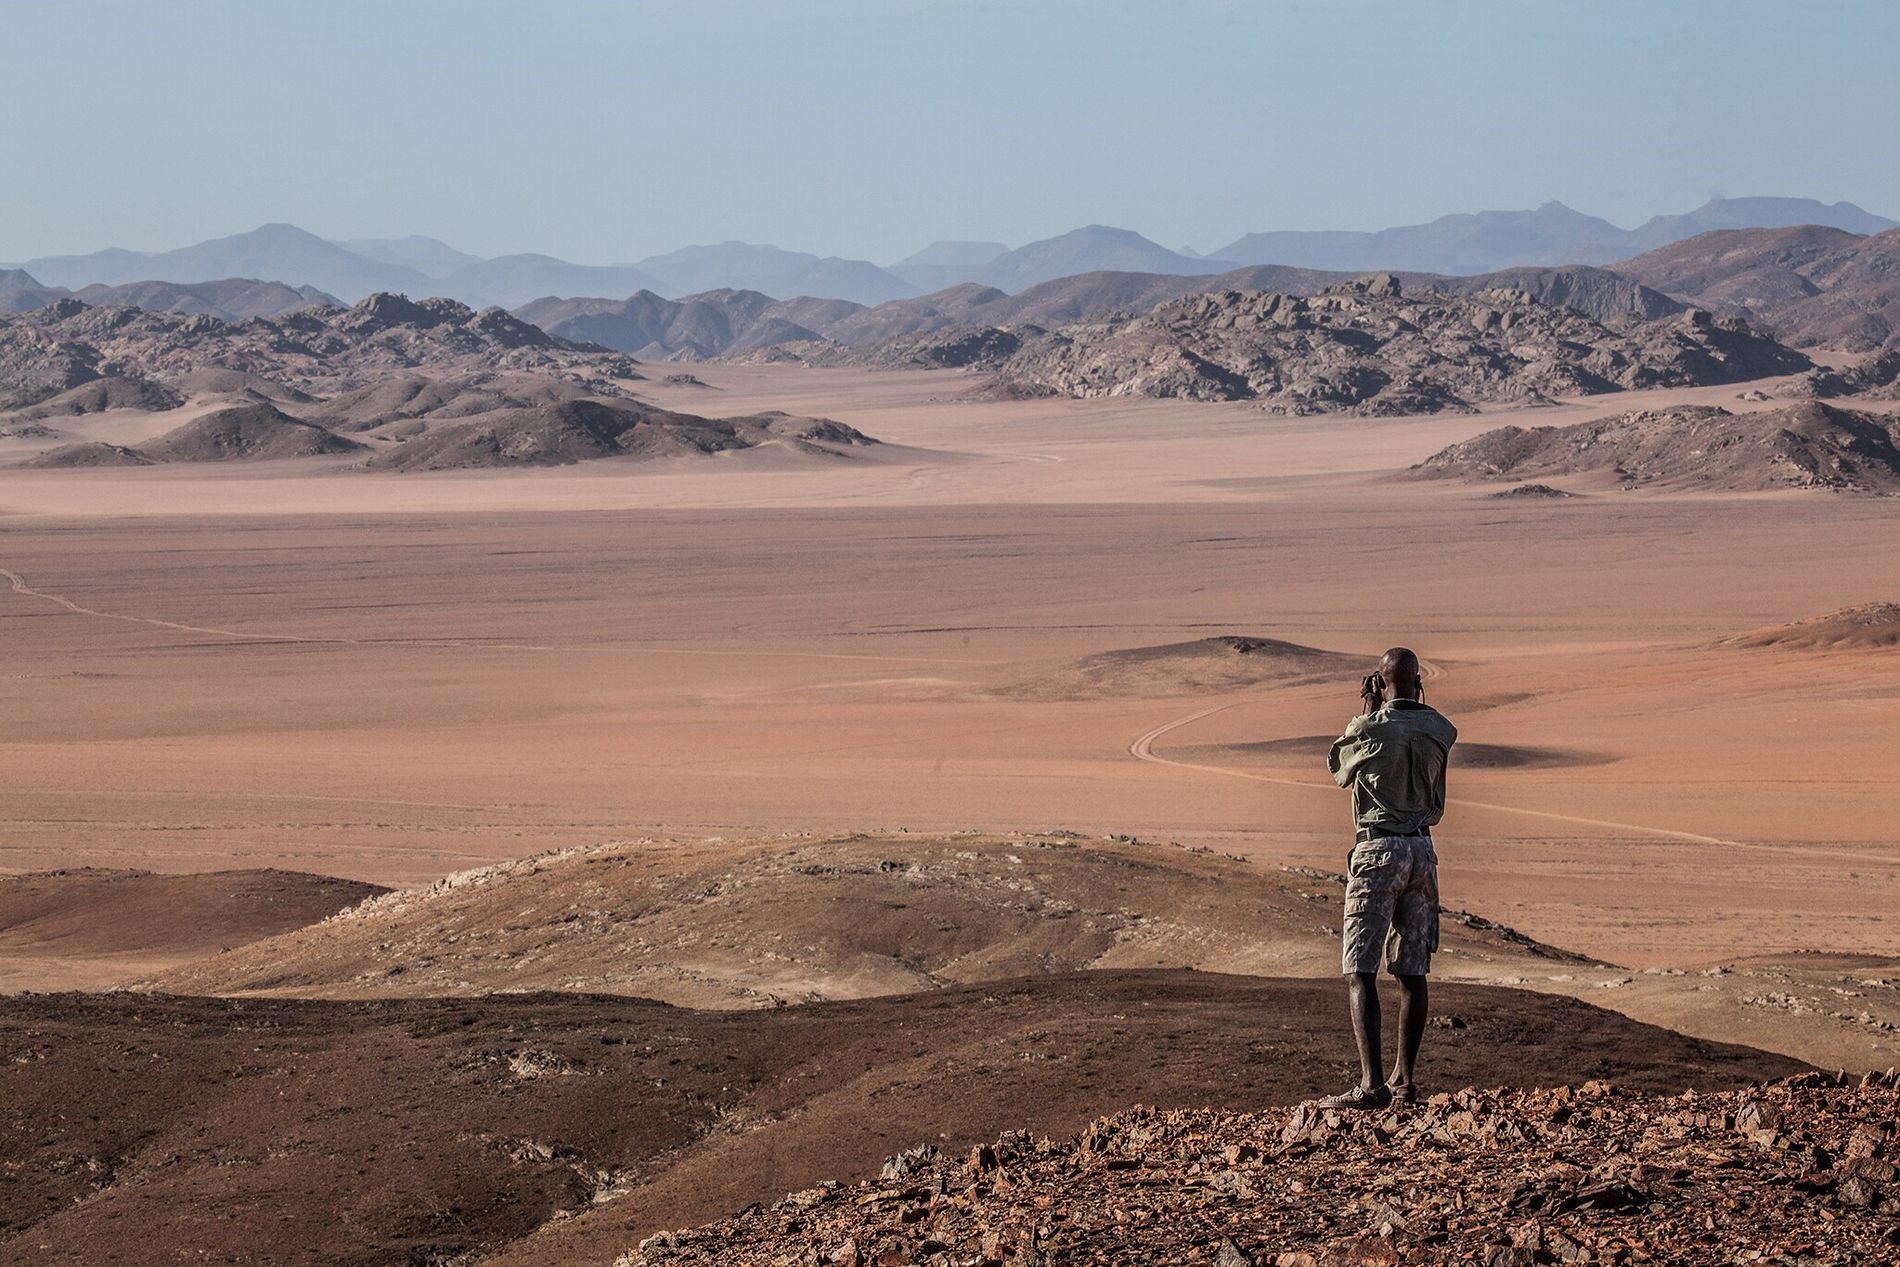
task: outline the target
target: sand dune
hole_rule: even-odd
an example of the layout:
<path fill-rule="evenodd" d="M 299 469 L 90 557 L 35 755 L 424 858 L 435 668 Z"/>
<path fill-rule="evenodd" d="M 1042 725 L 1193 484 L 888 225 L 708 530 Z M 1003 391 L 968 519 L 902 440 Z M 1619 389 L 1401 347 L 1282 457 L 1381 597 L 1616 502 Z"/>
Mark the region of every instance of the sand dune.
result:
<path fill-rule="evenodd" d="M 1302 681 L 1335 680 L 1361 673 L 1365 659 L 1270 638 L 1241 635 L 1222 635 L 1189 642 L 1111 651 L 1069 662 L 999 688 L 1001 694 L 1025 699 L 1074 700 L 1109 698 L 1165 698 L 1234 691 L 1256 686 Z"/>

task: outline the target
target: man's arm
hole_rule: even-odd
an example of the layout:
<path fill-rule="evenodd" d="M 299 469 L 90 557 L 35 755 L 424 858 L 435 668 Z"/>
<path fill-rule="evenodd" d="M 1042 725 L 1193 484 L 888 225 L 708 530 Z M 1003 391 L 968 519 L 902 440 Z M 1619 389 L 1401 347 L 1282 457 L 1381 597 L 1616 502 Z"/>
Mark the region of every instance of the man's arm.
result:
<path fill-rule="evenodd" d="M 1351 787 L 1358 766 L 1368 754 L 1369 745 L 1363 736 L 1365 721 L 1383 706 L 1386 684 L 1381 674 L 1376 672 L 1362 679 L 1360 696 L 1361 712 L 1348 722 L 1345 732 L 1333 745 L 1329 753 L 1328 768 L 1336 784 L 1342 788 Z"/>
<path fill-rule="evenodd" d="M 1328 768 L 1336 784 L 1342 788 L 1351 787 L 1358 768 L 1369 754 L 1371 744 L 1364 734 L 1364 713 L 1349 722 L 1344 733 L 1334 743 L 1329 751 Z"/>

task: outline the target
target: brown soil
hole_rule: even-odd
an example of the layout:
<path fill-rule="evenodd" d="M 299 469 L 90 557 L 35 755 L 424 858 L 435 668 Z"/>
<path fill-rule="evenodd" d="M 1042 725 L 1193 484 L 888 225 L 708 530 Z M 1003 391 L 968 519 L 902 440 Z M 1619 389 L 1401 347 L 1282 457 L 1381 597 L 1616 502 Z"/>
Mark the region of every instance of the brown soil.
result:
<path fill-rule="evenodd" d="M 957 1152 L 1010 1128 L 1068 1135 L 1097 1115 L 1134 1103 L 1247 1109 L 1302 1100 L 1348 1080 L 1348 1048 L 1341 1027 L 1335 982 L 1259 980 L 1194 972 L 1077 974 L 895 998 L 744 1012 L 692 1012 L 624 998 L 543 996 L 361 1003 L 55 995 L 0 999 L 0 1164 L 14 1179 L 0 1187 L 0 1255 L 14 1263 L 164 1261 L 183 1254 L 220 1261 L 439 1262 L 480 1249 L 496 1264 L 606 1263 L 653 1230 L 702 1222 L 827 1178 L 852 1179 L 919 1141 Z M 1651 1090 L 1724 1089 L 1797 1070 L 1788 1059 L 1694 1041 L 1564 999 L 1453 985 L 1440 988 L 1422 1074 L 1433 1085 L 1550 1085 L 1600 1077 Z"/>

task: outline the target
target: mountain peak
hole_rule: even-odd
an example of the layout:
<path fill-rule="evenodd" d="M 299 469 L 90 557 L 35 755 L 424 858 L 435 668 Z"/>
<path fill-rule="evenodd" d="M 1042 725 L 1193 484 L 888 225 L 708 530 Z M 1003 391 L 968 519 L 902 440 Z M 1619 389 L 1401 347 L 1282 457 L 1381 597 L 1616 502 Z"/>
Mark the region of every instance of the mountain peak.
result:
<path fill-rule="evenodd" d="M 1008 251 L 972 273 L 968 278 L 1015 294 L 1043 282 L 1090 272 L 1132 272 L 1171 275 L 1199 275 L 1223 272 L 1231 265 L 1223 260 L 1192 259 L 1165 248 L 1133 230 L 1096 223 Z"/>

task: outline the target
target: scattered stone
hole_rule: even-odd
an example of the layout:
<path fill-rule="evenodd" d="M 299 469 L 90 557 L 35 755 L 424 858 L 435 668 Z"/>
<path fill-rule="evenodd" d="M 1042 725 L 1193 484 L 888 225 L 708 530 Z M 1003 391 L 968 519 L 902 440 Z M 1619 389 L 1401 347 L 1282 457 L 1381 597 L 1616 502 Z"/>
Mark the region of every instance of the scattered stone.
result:
<path fill-rule="evenodd" d="M 1869 1079 L 1815 1073 L 1740 1092 L 1653 1097 L 1624 1092 L 1606 1081 L 1540 1091 L 1459 1090 L 1378 1119 L 1327 1113 L 1310 1105 L 1253 1114 L 1140 1108 L 1104 1118 L 1067 1143 L 1014 1133 L 954 1164 L 923 1148 L 901 1154 L 847 1200 L 827 1203 L 789 1231 L 769 1213 L 748 1214 L 640 1247 L 635 1267 L 742 1267 L 847 1261 L 843 1247 L 878 1246 L 853 1263 L 961 1264 L 1211 1262 L 1217 1267 L 1371 1267 L 1466 1261 L 1512 1267 L 1521 1264 L 1891 1261 L 1895 1224 L 1893 1140 L 1900 1095 L 1884 1074 Z M 1758 1149 L 1746 1133 L 1776 1128 L 1801 1142 L 1794 1151 Z M 1235 1199 L 1239 1181 L 1254 1195 Z"/>

